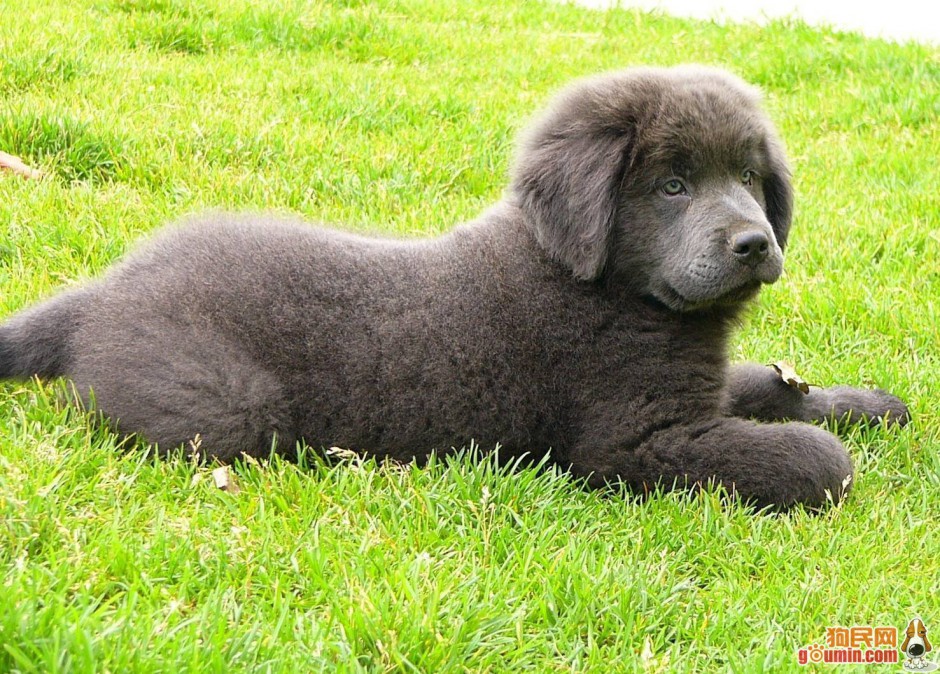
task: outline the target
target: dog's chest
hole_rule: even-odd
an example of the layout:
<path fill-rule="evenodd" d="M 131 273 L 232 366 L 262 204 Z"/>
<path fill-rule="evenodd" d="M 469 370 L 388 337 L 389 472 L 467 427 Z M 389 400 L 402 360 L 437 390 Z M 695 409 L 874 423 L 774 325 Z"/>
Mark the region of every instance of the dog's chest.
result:
<path fill-rule="evenodd" d="M 705 316 L 660 315 L 620 309 L 595 314 L 592 321 L 584 325 L 578 339 L 558 340 L 569 347 L 567 354 L 556 354 L 558 362 L 566 364 L 562 370 L 576 397 L 586 404 L 614 401 L 623 406 L 629 406 L 635 401 L 686 399 L 690 404 L 713 405 L 721 390 L 727 365 L 726 346 L 726 331 L 723 325 Z"/>

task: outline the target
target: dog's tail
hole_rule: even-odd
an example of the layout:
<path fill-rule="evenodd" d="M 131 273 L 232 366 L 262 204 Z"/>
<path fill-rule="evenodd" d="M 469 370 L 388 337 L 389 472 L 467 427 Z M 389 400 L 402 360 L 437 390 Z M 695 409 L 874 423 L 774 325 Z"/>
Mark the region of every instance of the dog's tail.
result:
<path fill-rule="evenodd" d="M 20 379 L 35 376 L 50 378 L 65 375 L 69 365 L 72 339 L 81 318 L 86 293 L 82 289 L 64 293 L 18 314 L 0 326 L 0 379 Z"/>

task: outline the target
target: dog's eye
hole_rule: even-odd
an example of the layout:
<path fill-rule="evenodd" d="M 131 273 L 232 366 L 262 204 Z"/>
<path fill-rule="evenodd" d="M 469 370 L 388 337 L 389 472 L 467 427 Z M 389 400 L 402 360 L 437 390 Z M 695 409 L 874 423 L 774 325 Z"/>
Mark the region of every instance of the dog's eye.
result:
<path fill-rule="evenodd" d="M 662 185 L 662 190 L 666 195 L 675 196 L 686 193 L 686 188 L 682 181 L 678 179 L 671 179 Z"/>
<path fill-rule="evenodd" d="M 750 169 L 745 169 L 741 175 L 741 180 L 743 184 L 749 186 L 753 184 L 754 179 L 757 175 L 756 172 Z"/>

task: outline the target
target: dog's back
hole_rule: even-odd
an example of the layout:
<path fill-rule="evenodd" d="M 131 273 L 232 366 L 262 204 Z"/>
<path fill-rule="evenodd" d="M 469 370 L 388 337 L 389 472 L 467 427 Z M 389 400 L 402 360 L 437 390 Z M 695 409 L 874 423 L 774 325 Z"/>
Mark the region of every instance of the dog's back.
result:
<path fill-rule="evenodd" d="M 215 215 L 164 231 L 97 282 L 40 304 L 0 327 L 0 377 L 68 376 L 84 400 L 112 418 L 120 429 L 138 432 L 165 450 L 194 441 L 193 429 L 199 429 L 201 446 L 210 454 L 227 460 L 241 452 L 265 454 L 276 444 L 285 452 L 301 437 L 324 446 L 339 444 L 405 459 L 430 449 L 447 450 L 475 439 L 486 444 L 529 444 L 534 429 L 554 430 L 535 417 L 552 418 L 552 411 L 526 405 L 540 385 L 539 325 L 528 318 L 541 313 L 521 303 L 519 283 L 529 273 L 518 265 L 533 265 L 532 252 L 505 250 L 527 244 L 524 230 L 493 218 L 492 226 L 471 226 L 434 240 L 404 241 L 372 239 L 271 217 Z"/>

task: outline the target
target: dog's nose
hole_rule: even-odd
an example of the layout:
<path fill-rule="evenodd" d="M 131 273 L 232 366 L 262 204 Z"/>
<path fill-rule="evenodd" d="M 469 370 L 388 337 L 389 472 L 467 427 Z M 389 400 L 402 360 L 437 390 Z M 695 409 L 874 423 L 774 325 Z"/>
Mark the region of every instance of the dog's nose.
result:
<path fill-rule="evenodd" d="M 731 240 L 732 253 L 738 261 L 749 266 L 754 267 L 766 259 L 769 253 L 770 244 L 768 236 L 764 232 L 757 230 L 747 230 L 734 235 Z"/>
<path fill-rule="evenodd" d="M 919 657 L 923 655 L 925 651 L 925 647 L 920 644 L 911 644 L 908 648 L 908 652 L 911 657 Z"/>

